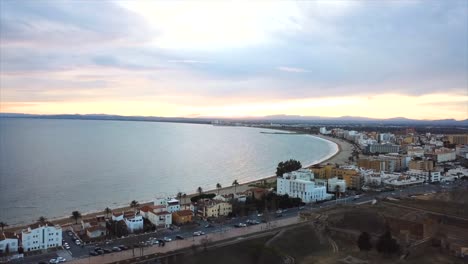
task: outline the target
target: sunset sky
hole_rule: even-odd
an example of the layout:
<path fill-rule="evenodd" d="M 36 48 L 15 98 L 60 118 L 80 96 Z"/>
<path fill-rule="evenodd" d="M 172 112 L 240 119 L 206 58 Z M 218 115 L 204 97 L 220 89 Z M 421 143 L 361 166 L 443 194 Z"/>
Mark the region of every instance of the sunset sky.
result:
<path fill-rule="evenodd" d="M 468 1 L 441 0 L 437 1 L 272 1 L 155 1 L 0 1 L 0 113 L 54 114 L 95 113 L 127 115 L 199 117 L 204 116 L 240 117 L 282 114 L 320 116 L 362 116 L 378 118 L 402 117 L 422 119 L 468 119 Z"/>

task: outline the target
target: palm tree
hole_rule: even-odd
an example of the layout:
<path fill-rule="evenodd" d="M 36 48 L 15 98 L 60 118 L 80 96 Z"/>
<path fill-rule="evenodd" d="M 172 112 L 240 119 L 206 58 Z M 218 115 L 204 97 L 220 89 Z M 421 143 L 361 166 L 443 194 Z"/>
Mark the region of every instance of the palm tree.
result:
<path fill-rule="evenodd" d="M 40 216 L 37 221 L 42 224 L 45 224 L 47 220 L 44 216 Z"/>
<path fill-rule="evenodd" d="M 78 211 L 73 211 L 72 214 L 71 218 L 74 219 L 76 224 L 78 224 L 78 219 L 82 218 L 81 217 L 81 213 Z"/>
<path fill-rule="evenodd" d="M 202 187 L 198 187 L 197 190 L 197 191 L 199 194 L 200 196 L 203 192 L 203 191 Z"/>
<path fill-rule="evenodd" d="M 4 227 L 8 226 L 8 224 L 4 222 L 0 222 L 0 226 L 3 234 L 4 228 Z"/>
<path fill-rule="evenodd" d="M 217 182 L 216 187 L 218 191 L 218 195 L 219 195 L 219 191 L 222 187 L 220 183 L 218 183 Z"/>
<path fill-rule="evenodd" d="M 106 215 L 107 218 L 109 218 L 109 216 L 112 212 L 112 210 L 108 207 L 106 207 L 104 211 Z"/>
<path fill-rule="evenodd" d="M 183 194 L 181 193 L 183 192 L 178 192 L 176 196 L 177 199 L 180 200 L 181 200 Z"/>
<path fill-rule="evenodd" d="M 136 211 L 139 205 L 138 201 L 134 200 L 130 203 L 130 207 L 133 208 L 133 209 L 135 213 L 136 216 Z"/>
<path fill-rule="evenodd" d="M 232 184 L 235 188 L 235 192 L 236 194 L 236 189 L 239 184 L 237 180 L 238 179 L 234 180 Z"/>

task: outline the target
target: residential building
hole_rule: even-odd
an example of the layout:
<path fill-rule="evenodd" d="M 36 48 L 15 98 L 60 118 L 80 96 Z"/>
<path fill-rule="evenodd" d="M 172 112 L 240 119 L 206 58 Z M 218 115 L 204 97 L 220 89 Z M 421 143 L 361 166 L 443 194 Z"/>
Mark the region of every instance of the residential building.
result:
<path fill-rule="evenodd" d="M 387 144 L 372 144 L 367 147 L 367 151 L 370 153 L 380 153 L 384 154 L 389 153 L 397 153 L 400 151 L 400 147 L 399 145 Z"/>
<path fill-rule="evenodd" d="M 459 135 L 448 135 L 447 138 L 448 140 L 451 144 L 466 145 L 468 144 L 468 134 L 463 134 Z"/>
<path fill-rule="evenodd" d="M 207 218 L 214 217 L 216 218 L 220 216 L 226 216 L 230 213 L 232 212 L 232 206 L 230 203 L 226 202 L 213 200 L 206 199 L 203 201 L 199 202 L 198 207 L 198 213 L 203 217 Z"/>
<path fill-rule="evenodd" d="M 174 198 L 157 198 L 154 202 L 155 205 L 163 205 L 165 206 L 167 211 L 171 213 L 175 212 L 180 210 L 180 201 Z"/>
<path fill-rule="evenodd" d="M 431 171 L 413 170 L 408 170 L 405 174 L 408 176 L 416 178 L 418 180 L 424 180 L 424 182 L 439 182 L 441 179 L 441 173 L 438 171 Z"/>
<path fill-rule="evenodd" d="M 0 254 L 11 253 L 17 252 L 18 251 L 19 241 L 17 234 L 12 232 L 3 232 L 1 233 L 0 234 Z"/>
<path fill-rule="evenodd" d="M 43 223 L 36 223 L 23 230 L 21 234 L 22 246 L 25 252 L 38 250 L 42 250 L 50 248 L 54 248 L 62 245 L 62 229 L 60 225 L 55 225 L 49 222 Z"/>
<path fill-rule="evenodd" d="M 346 192 L 346 184 L 345 180 L 341 180 L 336 177 L 328 179 L 327 184 L 329 194 L 330 193 L 334 193 L 338 191 L 338 192 L 342 193 Z"/>
<path fill-rule="evenodd" d="M 407 155 L 411 157 L 415 156 L 419 157 L 423 157 L 424 155 L 424 148 L 423 148 L 419 146 L 409 146 L 405 149 L 407 149 Z"/>
<path fill-rule="evenodd" d="M 192 222 L 193 212 L 190 210 L 182 210 L 172 213 L 172 218 L 174 223 L 179 225 L 184 224 L 191 222 Z"/>
<path fill-rule="evenodd" d="M 411 160 L 409 163 L 409 169 L 416 170 L 418 170 L 429 171 L 434 169 L 434 164 L 433 160 Z"/>
<path fill-rule="evenodd" d="M 313 173 L 315 178 L 322 179 L 327 179 L 332 177 L 332 169 L 336 167 L 335 166 L 328 164 L 326 165 L 315 165 L 310 168 Z"/>
<path fill-rule="evenodd" d="M 142 215 L 136 214 L 127 214 L 124 216 L 124 220 L 127 226 L 129 232 L 132 233 L 136 231 L 143 230 L 144 225 L 144 221 Z"/>
<path fill-rule="evenodd" d="M 86 228 L 86 235 L 90 238 L 96 238 L 101 237 L 106 235 L 107 231 L 108 230 L 104 227 L 97 225 L 95 226 L 93 226 Z"/>
<path fill-rule="evenodd" d="M 277 194 L 282 195 L 288 194 L 290 197 L 301 198 L 303 202 L 307 203 L 324 200 L 331 198 L 326 192 L 326 187 L 323 185 L 317 185 L 314 181 L 314 174 L 310 170 L 306 169 L 300 169 L 300 170 L 288 173 L 284 173 L 282 177 L 278 177 L 277 182 Z"/>
<path fill-rule="evenodd" d="M 400 171 L 404 168 L 404 165 L 406 157 L 402 156 L 380 155 L 375 157 L 362 158 L 358 159 L 358 168 L 371 169 L 376 172 L 385 171 L 389 172 Z"/>
<path fill-rule="evenodd" d="M 435 149 L 434 151 L 434 155 L 437 162 L 443 162 L 452 161 L 456 159 L 456 151 L 452 149 L 443 148 L 439 149 Z"/>

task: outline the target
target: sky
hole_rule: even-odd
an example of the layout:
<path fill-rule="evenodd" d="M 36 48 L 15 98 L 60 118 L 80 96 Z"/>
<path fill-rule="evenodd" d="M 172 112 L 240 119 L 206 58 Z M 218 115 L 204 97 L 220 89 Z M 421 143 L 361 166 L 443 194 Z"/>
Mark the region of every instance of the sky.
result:
<path fill-rule="evenodd" d="M 468 119 L 468 0 L 385 1 L 191 1 L 61 1 L 1 0 L 0 5 L 0 113 L 54 114 L 108 114 L 177 117 L 255 117 L 281 114 L 324 117 L 359 116 L 378 118 L 404 117 L 419 119 Z"/>

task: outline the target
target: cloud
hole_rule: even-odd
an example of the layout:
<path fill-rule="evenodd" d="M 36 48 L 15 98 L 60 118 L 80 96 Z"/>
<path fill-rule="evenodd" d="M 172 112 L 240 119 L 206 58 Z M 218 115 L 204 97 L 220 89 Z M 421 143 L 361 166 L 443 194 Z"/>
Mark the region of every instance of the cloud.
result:
<path fill-rule="evenodd" d="M 281 66 L 276 68 L 278 69 L 278 70 L 286 72 L 299 73 L 303 73 L 310 72 L 310 71 L 300 68 L 289 67 Z"/>

